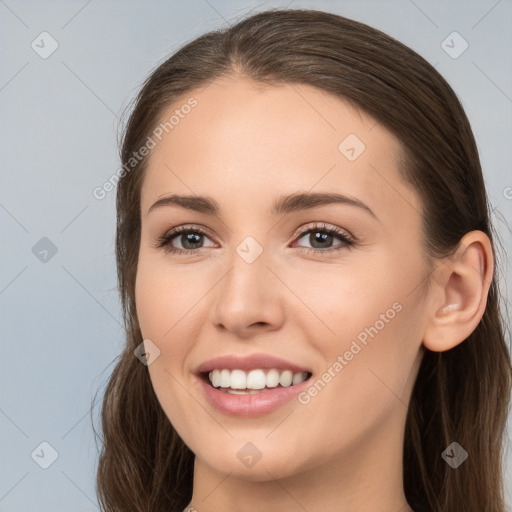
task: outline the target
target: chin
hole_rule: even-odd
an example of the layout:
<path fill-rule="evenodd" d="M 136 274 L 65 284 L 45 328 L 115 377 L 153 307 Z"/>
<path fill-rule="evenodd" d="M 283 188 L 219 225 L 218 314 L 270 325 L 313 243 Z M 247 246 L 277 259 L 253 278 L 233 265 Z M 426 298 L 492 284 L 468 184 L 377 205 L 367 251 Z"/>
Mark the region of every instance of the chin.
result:
<path fill-rule="evenodd" d="M 290 477 L 305 470 L 297 458 L 297 448 L 284 451 L 272 446 L 263 447 L 259 450 L 247 443 L 235 442 L 236 448 L 224 445 L 221 453 L 209 453 L 202 455 L 198 451 L 196 456 L 216 472 L 228 475 L 233 478 L 250 481 L 266 481 Z"/>

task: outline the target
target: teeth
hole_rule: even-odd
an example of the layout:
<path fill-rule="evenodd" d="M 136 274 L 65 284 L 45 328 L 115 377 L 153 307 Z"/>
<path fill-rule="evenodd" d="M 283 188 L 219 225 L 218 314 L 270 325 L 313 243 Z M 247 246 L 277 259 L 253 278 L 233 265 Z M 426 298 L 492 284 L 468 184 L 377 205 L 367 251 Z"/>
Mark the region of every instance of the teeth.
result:
<path fill-rule="evenodd" d="M 266 387 L 271 388 L 277 387 L 278 386 L 280 381 L 279 380 L 280 374 L 279 376 L 279 371 L 275 369 L 270 369 L 266 375 Z"/>
<path fill-rule="evenodd" d="M 226 369 L 225 369 L 220 372 L 220 381 L 219 383 L 220 387 L 230 387 L 231 378 L 230 375 L 230 371 Z"/>
<path fill-rule="evenodd" d="M 275 369 L 266 370 L 260 369 L 255 369 L 248 372 L 241 370 L 216 369 L 209 372 L 209 379 L 214 388 L 231 388 L 226 391 L 236 394 L 246 394 L 245 392 L 236 390 L 262 390 L 266 388 L 274 388 L 280 385 L 283 387 L 288 387 L 292 385 L 296 385 L 307 379 L 307 372 L 298 372 L 294 374 L 289 370 L 282 371 Z"/>
<path fill-rule="evenodd" d="M 296 385 L 302 382 L 306 379 L 307 375 L 306 375 L 302 373 L 297 373 L 293 375 L 292 384 L 292 385 Z"/>
<path fill-rule="evenodd" d="M 251 389 L 257 390 L 258 389 L 262 389 L 266 387 L 266 378 L 265 373 L 260 369 L 250 371 L 247 375 L 246 388 Z"/>
<path fill-rule="evenodd" d="M 245 372 L 241 370 L 232 370 L 230 379 L 231 377 L 230 387 L 233 389 L 245 389 L 247 388 L 246 384 L 247 380 L 247 377 Z"/>
<path fill-rule="evenodd" d="M 284 387 L 287 387 L 291 385 L 293 380 L 293 374 L 291 371 L 287 370 L 287 371 L 282 372 L 279 379 L 279 383 Z"/>

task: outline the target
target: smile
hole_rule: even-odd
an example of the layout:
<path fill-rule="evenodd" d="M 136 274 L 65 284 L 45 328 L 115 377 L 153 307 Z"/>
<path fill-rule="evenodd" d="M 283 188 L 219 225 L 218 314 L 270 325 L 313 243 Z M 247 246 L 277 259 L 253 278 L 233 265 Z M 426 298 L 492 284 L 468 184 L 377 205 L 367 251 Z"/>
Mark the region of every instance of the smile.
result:
<path fill-rule="evenodd" d="M 200 392 L 207 403 L 218 412 L 228 416 L 243 417 L 256 417 L 272 413 L 294 399 L 298 394 L 306 389 L 313 374 L 310 367 L 269 354 L 256 353 L 249 355 L 227 354 L 205 361 L 195 369 L 194 374 Z"/>
<path fill-rule="evenodd" d="M 254 369 L 250 371 L 246 371 L 239 369 L 214 369 L 208 373 L 208 379 L 213 387 L 231 394 L 255 394 L 265 392 L 278 387 L 284 388 L 299 384 L 307 379 L 312 375 L 308 372 L 298 372 L 294 373 L 290 370 L 281 370 L 274 368 L 269 369 Z"/>

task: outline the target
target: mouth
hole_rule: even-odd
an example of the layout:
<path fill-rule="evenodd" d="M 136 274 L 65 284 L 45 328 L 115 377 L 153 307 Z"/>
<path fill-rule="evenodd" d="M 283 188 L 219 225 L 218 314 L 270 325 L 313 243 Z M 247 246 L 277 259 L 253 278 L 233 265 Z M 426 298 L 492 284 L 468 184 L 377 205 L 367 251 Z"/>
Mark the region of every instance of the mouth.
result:
<path fill-rule="evenodd" d="M 247 371 L 239 369 L 216 368 L 210 371 L 200 372 L 200 378 L 211 387 L 215 388 L 219 391 L 235 395 L 251 395 L 264 393 L 281 388 L 290 388 L 300 384 L 310 379 L 313 373 L 306 371 L 294 372 L 290 370 L 284 370 L 276 368 L 258 368 Z"/>
<path fill-rule="evenodd" d="M 310 368 L 298 362 L 293 362 L 270 354 L 254 353 L 250 355 L 226 354 L 204 362 L 197 367 L 195 372 L 203 396 L 210 405 L 222 414 L 233 417 L 257 417 L 272 413 L 291 401 L 299 395 L 309 384 L 313 374 Z"/>

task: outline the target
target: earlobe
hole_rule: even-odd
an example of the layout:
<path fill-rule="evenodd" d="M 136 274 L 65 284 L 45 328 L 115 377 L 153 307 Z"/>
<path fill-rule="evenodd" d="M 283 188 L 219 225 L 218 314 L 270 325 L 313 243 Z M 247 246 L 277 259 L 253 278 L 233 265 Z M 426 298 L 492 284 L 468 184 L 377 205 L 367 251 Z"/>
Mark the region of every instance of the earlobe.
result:
<path fill-rule="evenodd" d="M 454 254 L 444 260 L 436 270 L 433 282 L 433 289 L 436 299 L 432 304 L 432 311 L 424 334 L 423 345 L 431 351 L 440 352 L 448 350 L 463 342 L 475 329 L 483 316 L 486 306 L 488 293 L 494 270 L 493 254 L 491 243 L 487 235 L 480 231 L 471 231 L 462 238 Z"/>

